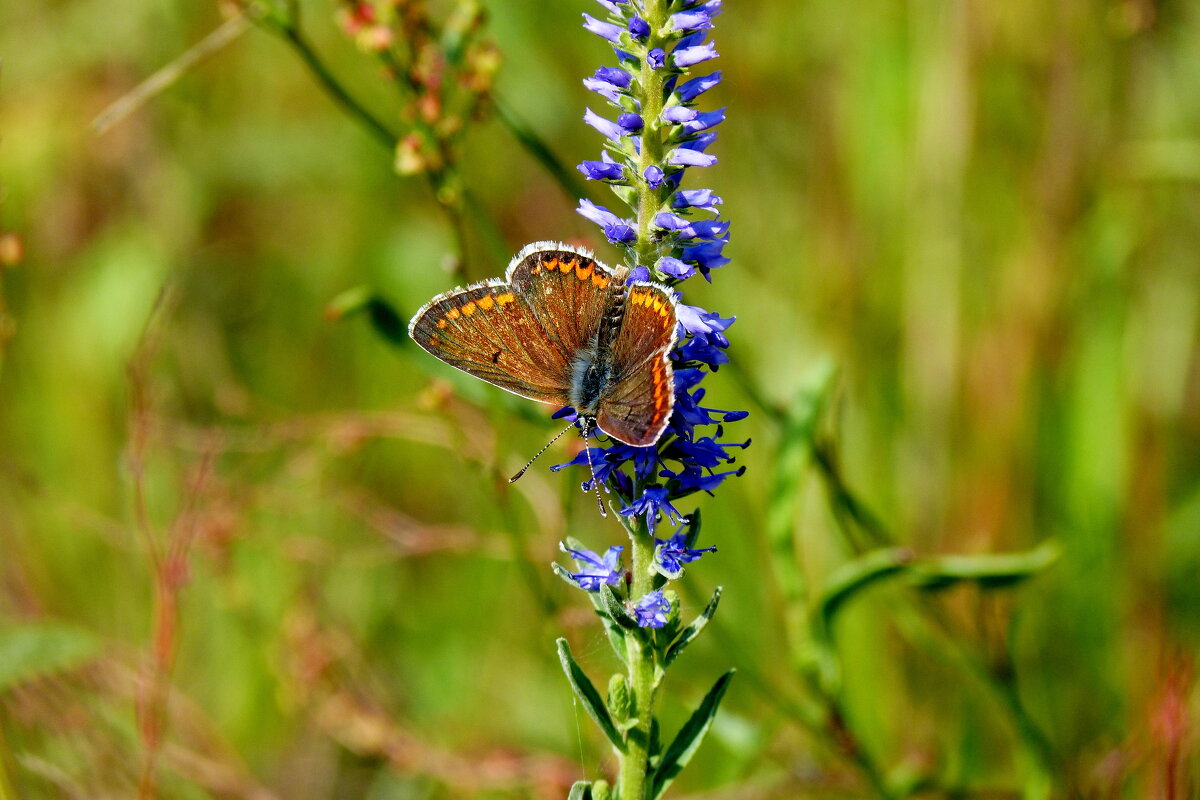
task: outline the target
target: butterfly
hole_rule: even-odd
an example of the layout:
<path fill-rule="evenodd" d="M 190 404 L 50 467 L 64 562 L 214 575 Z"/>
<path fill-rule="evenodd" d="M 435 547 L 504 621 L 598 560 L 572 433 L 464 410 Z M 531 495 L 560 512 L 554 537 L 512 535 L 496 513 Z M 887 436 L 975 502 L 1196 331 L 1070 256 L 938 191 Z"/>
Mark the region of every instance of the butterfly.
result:
<path fill-rule="evenodd" d="M 634 447 L 655 445 L 668 426 L 674 403 L 674 379 L 669 354 L 677 338 L 676 298 L 667 286 L 649 281 L 628 281 L 629 269 L 607 267 L 585 249 L 554 242 L 536 242 L 523 248 L 511 261 L 504 276 L 442 293 L 421 307 L 410 322 L 409 335 L 415 343 L 441 361 L 519 396 L 576 410 L 585 438 L 592 424 L 612 438 Z"/>

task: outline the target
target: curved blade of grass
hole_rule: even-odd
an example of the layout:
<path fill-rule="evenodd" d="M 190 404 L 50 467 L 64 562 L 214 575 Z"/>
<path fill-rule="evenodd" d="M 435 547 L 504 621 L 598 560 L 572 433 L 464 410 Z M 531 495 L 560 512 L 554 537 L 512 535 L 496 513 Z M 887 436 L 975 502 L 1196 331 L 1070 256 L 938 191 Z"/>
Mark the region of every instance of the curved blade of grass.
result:
<path fill-rule="evenodd" d="M 1049 540 L 1028 551 L 1013 553 L 967 555 L 949 555 L 926 559 L 912 565 L 910 572 L 915 585 L 923 589 L 939 589 L 965 581 L 978 582 L 983 590 L 1010 587 L 1023 581 L 1053 565 L 1061 554 L 1061 547 L 1057 541 Z"/>

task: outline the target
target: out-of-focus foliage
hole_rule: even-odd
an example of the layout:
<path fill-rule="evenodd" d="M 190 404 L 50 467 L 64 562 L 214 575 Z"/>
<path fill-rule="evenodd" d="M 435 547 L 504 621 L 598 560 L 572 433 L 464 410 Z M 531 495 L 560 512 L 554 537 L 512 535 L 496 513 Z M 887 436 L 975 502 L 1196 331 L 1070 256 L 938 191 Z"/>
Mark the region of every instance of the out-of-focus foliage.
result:
<path fill-rule="evenodd" d="M 476 280 L 503 270 L 499 253 L 535 240 L 593 236 L 543 162 L 494 116 L 470 124 L 457 141 L 457 179 L 479 202 L 457 232 L 429 180 L 397 176 L 392 152 L 330 101 L 286 41 L 252 25 L 100 135 L 91 120 L 228 19 L 214 3 L 76 1 L 0 5 L 0 797 L 290 798 L 564 797 L 574 779 L 603 777 L 607 745 L 563 682 L 553 641 L 565 631 L 577 660 L 596 676 L 611 670 L 600 626 L 547 566 L 568 533 L 598 548 L 621 538 L 570 476 L 535 469 L 512 488 L 504 481 L 552 431 L 540 410 L 454 376 L 344 310 L 363 307 L 385 324 L 453 284 L 447 265 Z M 719 293 L 698 286 L 695 302 L 738 315 L 732 364 L 710 381 L 717 406 L 751 409 L 747 474 L 704 510 L 706 539 L 720 550 L 691 569 L 690 619 L 722 583 L 722 611 L 674 670 L 665 714 L 676 730 L 717 673 L 740 670 L 700 754 L 670 792 L 724 797 L 1019 796 L 1188 797 L 1198 792 L 1195 668 L 1200 639 L 1200 50 L 1200 7 L 1175 0 L 760 2 L 727 2 L 719 44 L 726 81 L 713 98 L 732 107 L 709 179 L 737 228 Z M 490 2 L 489 35 L 503 57 L 495 96 L 567 164 L 591 154 L 581 84 L 604 50 L 578 27 L 585 3 Z M 307 35 L 331 71 L 374 115 L 399 129 L 405 113 L 380 65 L 342 32 L 335 2 L 301 0 Z"/>

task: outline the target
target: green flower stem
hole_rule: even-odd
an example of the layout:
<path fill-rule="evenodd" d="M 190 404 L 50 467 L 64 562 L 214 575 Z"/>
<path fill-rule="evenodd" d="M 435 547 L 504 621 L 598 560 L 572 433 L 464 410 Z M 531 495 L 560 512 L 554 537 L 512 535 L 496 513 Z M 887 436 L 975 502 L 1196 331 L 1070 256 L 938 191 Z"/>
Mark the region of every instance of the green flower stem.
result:
<path fill-rule="evenodd" d="M 662 188 L 651 189 L 643 176 L 649 166 L 663 164 L 664 148 L 662 130 L 663 91 L 667 70 L 655 70 L 644 57 L 638 77 L 638 96 L 644 126 L 641 136 L 641 147 L 638 156 L 638 175 L 634 177 L 638 207 L 636 253 L 638 263 L 652 269 L 657 261 L 657 245 L 652 234 L 652 224 L 660 206 Z M 645 0 L 644 13 L 651 31 L 646 47 L 646 52 L 659 47 L 666 49 L 661 33 L 668 21 L 667 4 L 666 0 Z"/>
<path fill-rule="evenodd" d="M 618 780 L 619 795 L 622 799 L 641 800 L 645 795 L 645 784 L 648 768 L 650 735 L 656 711 L 655 670 L 654 655 L 651 646 L 636 636 L 626 636 L 626 652 L 629 669 L 628 677 L 633 701 L 632 715 L 638 723 L 628 731 L 626 752 L 622 755 Z M 621 517 L 630 538 L 632 553 L 632 584 L 629 595 L 635 601 L 652 591 L 653 574 L 650 567 L 654 554 L 654 539 L 637 519 Z"/>
<path fill-rule="evenodd" d="M 661 120 L 665 71 L 655 70 L 643 57 L 637 85 L 637 93 L 644 125 L 638 157 L 638 175 L 634 177 L 637 193 L 636 261 L 631 267 L 640 264 L 652 268 L 657 261 L 657 245 L 653 236 L 652 225 L 661 203 L 660 191 L 650 188 L 643 175 L 650 165 L 662 165 L 664 148 Z M 629 685 L 631 689 L 636 724 L 627 734 L 626 751 L 621 758 L 617 792 L 622 800 L 645 800 L 650 738 L 655 715 L 656 697 L 654 653 L 650 645 L 634 635 L 626 638 Z M 635 602 L 652 591 L 654 546 L 653 536 L 637 518 L 621 518 L 630 536 L 632 555 L 632 583 L 629 597 Z M 645 0 L 644 15 L 652 33 L 645 45 L 647 52 L 656 47 L 665 48 L 666 43 L 660 33 L 668 22 L 667 0 Z"/>
<path fill-rule="evenodd" d="M 637 192 L 637 220 L 636 263 L 651 267 L 657 262 L 656 244 L 652 235 L 652 223 L 661 203 L 660 190 L 651 189 L 643 177 L 648 166 L 661 164 L 663 160 L 661 117 L 663 102 L 664 74 L 650 66 L 644 57 L 638 79 L 639 98 L 644 125 L 638 159 Z M 625 800 L 644 800 L 648 768 L 650 736 L 654 718 L 656 701 L 653 655 L 651 649 L 636 637 L 627 637 L 627 659 L 637 725 L 629 731 L 626 752 L 621 760 L 618 795 Z M 630 595 L 634 602 L 652 591 L 651 565 L 654 553 L 653 537 L 634 519 L 626 525 L 631 540 L 633 580 Z M 644 14 L 652 32 L 645 50 L 665 45 L 658 33 L 667 23 L 667 3 L 663 0 L 646 0 Z"/>

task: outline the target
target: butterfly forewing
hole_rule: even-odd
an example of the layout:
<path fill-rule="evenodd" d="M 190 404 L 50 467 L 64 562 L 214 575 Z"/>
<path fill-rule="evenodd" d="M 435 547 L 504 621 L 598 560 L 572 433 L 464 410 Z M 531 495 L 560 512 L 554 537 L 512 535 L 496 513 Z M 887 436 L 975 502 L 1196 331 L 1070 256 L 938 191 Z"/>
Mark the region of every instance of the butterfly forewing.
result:
<path fill-rule="evenodd" d="M 674 300 L 665 288 L 654 284 L 636 283 L 629 289 L 624 317 L 611 352 L 611 382 L 598 405 L 597 424 L 604 432 L 630 445 L 646 446 L 657 442 L 668 424 L 674 403 L 673 373 L 668 354 L 675 342 L 677 321 Z"/>
<path fill-rule="evenodd" d="M 510 268 L 507 276 L 513 288 L 533 309 L 547 335 L 551 337 L 557 349 L 574 357 L 581 350 L 592 346 L 609 298 L 615 288 L 611 271 L 588 255 L 565 248 L 550 247 L 525 253 Z"/>
<path fill-rule="evenodd" d="M 444 362 L 506 390 L 531 399 L 562 405 L 566 403 L 572 353 L 561 348 L 553 332 L 547 331 L 527 301 L 506 282 L 494 280 L 449 292 L 434 299 L 419 311 L 410 325 L 410 335 L 418 345 Z"/>

